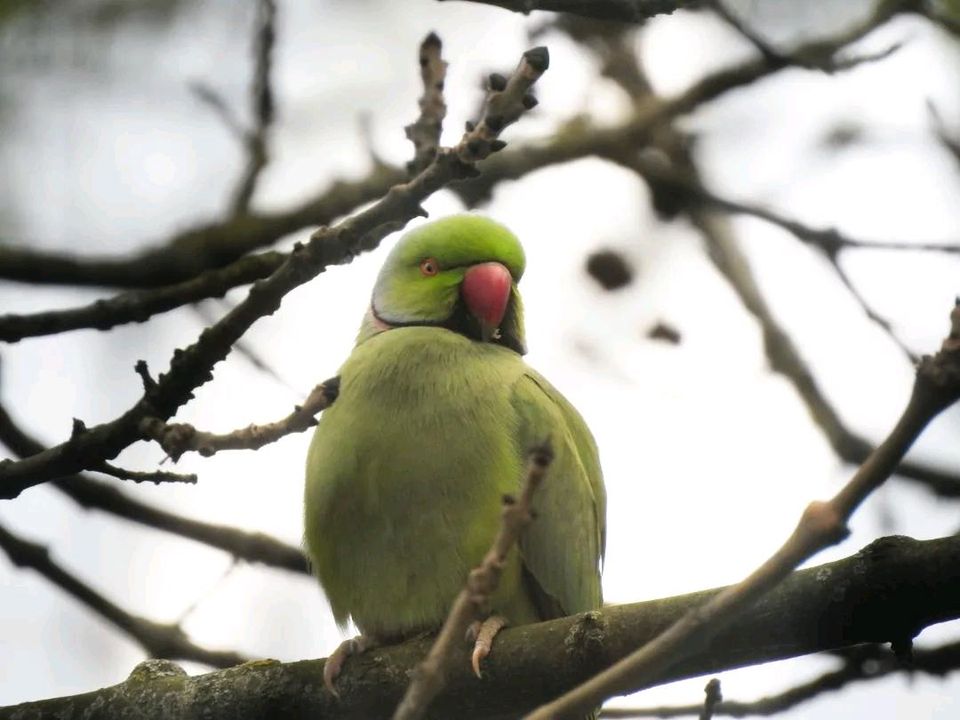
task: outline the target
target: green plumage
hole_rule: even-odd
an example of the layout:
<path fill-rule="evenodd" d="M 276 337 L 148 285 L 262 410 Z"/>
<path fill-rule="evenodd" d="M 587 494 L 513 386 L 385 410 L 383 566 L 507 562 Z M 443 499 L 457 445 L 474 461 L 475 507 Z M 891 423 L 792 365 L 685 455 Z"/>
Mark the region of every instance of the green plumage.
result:
<path fill-rule="evenodd" d="M 341 384 L 338 399 L 319 421 L 308 455 L 305 500 L 305 545 L 339 624 L 351 617 L 363 633 L 389 639 L 439 627 L 471 568 L 479 564 L 498 528 L 502 494 L 518 492 L 528 449 L 548 436 L 557 455 L 535 499 L 538 515 L 511 556 L 491 609 L 516 625 L 597 608 L 601 603 L 599 567 L 604 541 L 605 496 L 595 444 L 579 413 L 523 360 L 522 311 L 516 285 L 523 271 L 523 252 L 516 238 L 501 226 L 478 216 L 455 216 L 423 226 L 400 241 L 384 264 L 355 348 L 340 370 Z M 482 342 L 459 289 L 466 272 L 477 264 L 498 262 L 510 272 L 509 303 L 496 339 Z M 422 266 L 426 259 L 437 261 L 439 272 L 427 277 Z"/>

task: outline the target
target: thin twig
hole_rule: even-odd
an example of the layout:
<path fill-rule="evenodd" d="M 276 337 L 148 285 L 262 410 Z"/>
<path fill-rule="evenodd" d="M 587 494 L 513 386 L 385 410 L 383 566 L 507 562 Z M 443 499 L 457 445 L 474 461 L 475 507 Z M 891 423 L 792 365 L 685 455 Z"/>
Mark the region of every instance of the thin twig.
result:
<path fill-rule="evenodd" d="M 233 651 L 210 650 L 194 644 L 178 624 L 157 623 L 129 613 L 113 603 L 98 592 L 53 561 L 46 547 L 23 539 L 0 525 L 0 547 L 14 565 L 35 570 L 53 584 L 69 594 L 108 621 L 135 641 L 153 658 L 190 660 L 219 668 L 229 667 L 248 661 L 245 657 Z"/>
<path fill-rule="evenodd" d="M 303 393 L 295 388 L 281 373 L 259 354 L 251 345 L 247 339 L 240 339 L 234 345 L 233 351 L 245 359 L 258 371 L 267 375 L 290 391 L 294 397 L 302 397 Z M 216 323 L 217 316 L 201 303 L 191 304 L 192 309 L 206 326 Z M 235 305 L 223 297 L 216 299 L 225 312 L 229 312 Z"/>
<path fill-rule="evenodd" d="M 690 209 L 691 222 L 703 233 L 710 259 L 731 285 L 748 311 L 755 317 L 762 329 L 765 351 L 772 369 L 790 380 L 807 406 L 813 418 L 839 457 L 850 464 L 859 465 L 874 451 L 875 445 L 850 430 L 825 395 L 794 341 L 778 321 L 761 293 L 749 263 L 731 233 L 727 220 L 694 207 Z M 733 213 L 742 210 L 796 233 L 797 237 L 818 246 L 822 241 L 829 247 L 859 247 L 859 241 L 839 235 L 833 230 L 813 230 L 769 210 L 730 201 L 711 194 L 698 182 L 690 159 L 682 154 L 676 161 L 686 168 L 686 173 L 679 173 L 638 157 L 628 162 L 621 157 L 619 163 L 641 172 L 649 180 L 663 180 L 674 192 Z M 960 474 L 913 461 L 904 461 L 897 469 L 897 476 L 922 484 L 943 497 L 960 497 Z"/>
<path fill-rule="evenodd" d="M 333 404 L 339 392 L 339 377 L 334 377 L 315 387 L 303 404 L 295 407 L 294 411 L 281 420 L 263 425 L 253 425 L 225 434 L 216 434 L 198 430 L 190 424 L 182 423 L 168 424 L 155 417 L 146 417 L 141 420 L 140 428 L 144 438 L 157 441 L 175 463 L 185 452 L 194 451 L 205 457 L 209 457 L 222 450 L 257 449 L 276 441 L 289 434 L 304 432 L 317 424 L 316 415 Z"/>
<path fill-rule="evenodd" d="M 773 555 L 742 582 L 725 590 L 681 619 L 654 640 L 563 696 L 528 715 L 526 720 L 544 720 L 588 712 L 607 698 L 646 687 L 662 672 L 705 645 L 801 563 L 822 549 L 840 541 L 848 535 L 846 523 L 859 505 L 894 472 L 899 461 L 930 421 L 960 398 L 960 302 L 959 298 L 950 316 L 950 332 L 937 355 L 925 357 L 919 365 L 910 399 L 899 421 L 890 434 L 843 488 L 830 501 L 816 501 L 809 504 L 792 535 Z"/>
<path fill-rule="evenodd" d="M 444 687 L 452 650 L 458 644 L 462 644 L 469 625 L 482 616 L 498 586 L 508 555 L 518 542 L 523 531 L 533 520 L 532 499 L 545 477 L 553 458 L 553 451 L 547 441 L 529 452 L 525 478 L 519 498 L 505 497 L 500 527 L 492 545 L 479 566 L 470 572 L 465 586 L 457 596 L 440 631 L 427 656 L 418 666 L 404 696 L 393 716 L 393 720 L 417 720 L 425 714 L 431 702 Z"/>
<path fill-rule="evenodd" d="M 127 520 L 196 541 L 224 551 L 244 561 L 262 564 L 304 574 L 310 574 L 306 560 L 300 549 L 281 542 L 262 533 L 209 523 L 178 515 L 133 498 L 111 485 L 86 475 L 73 475 L 55 479 L 52 484 L 61 492 L 82 508 L 99 510 Z M 16 425 L 4 407 L 0 404 L 0 442 L 21 458 L 44 451 L 44 446 Z"/>
<path fill-rule="evenodd" d="M 714 714 L 719 704 L 722 700 L 721 685 L 719 679 L 713 677 L 704 688 L 705 696 L 700 713 L 699 720 L 712 720 Z"/>
<path fill-rule="evenodd" d="M 908 247 L 915 250 L 960 253 L 960 244 L 952 245 L 933 243 L 888 243 L 864 241 L 849 237 L 834 228 L 819 229 L 811 227 L 766 208 L 723 198 L 708 190 L 690 173 L 689 177 L 649 158 L 637 157 L 625 159 L 619 163 L 635 170 L 653 186 L 680 198 L 720 209 L 733 214 L 742 214 L 757 218 L 781 228 L 793 234 L 798 240 L 819 250 L 830 264 L 839 279 L 870 320 L 879 325 L 913 365 L 920 359 L 896 333 L 889 321 L 874 310 L 853 282 L 843 266 L 840 257 L 842 251 L 852 249 L 869 249 L 902 250 Z"/>
<path fill-rule="evenodd" d="M 274 0 L 260 0 L 257 4 L 257 20 L 253 51 L 254 57 L 254 70 L 250 93 L 253 126 L 243 134 L 243 141 L 246 152 L 246 167 L 236 187 L 231 204 L 231 214 L 240 215 L 247 212 L 260 175 L 268 163 L 267 137 L 274 118 L 274 100 L 270 77 L 275 39 L 276 6 Z"/>
<path fill-rule="evenodd" d="M 236 139 L 242 141 L 246 132 L 230 106 L 219 92 L 205 83 L 198 81 L 188 83 L 188 88 L 195 98 L 210 109 Z"/>
<path fill-rule="evenodd" d="M 91 469 L 118 479 L 132 481 L 137 483 L 144 482 L 151 482 L 155 484 L 168 483 L 177 483 L 196 484 L 198 475 L 192 473 L 186 474 L 160 470 L 152 471 L 136 471 L 123 468 L 105 462 L 100 465 Z"/>
<path fill-rule="evenodd" d="M 754 47 L 767 62 L 774 63 L 789 62 L 789 58 L 786 57 L 755 32 L 738 16 L 728 9 L 724 0 L 710 0 L 709 6 L 717 16 Z"/>
<path fill-rule="evenodd" d="M 838 669 L 827 672 L 811 680 L 774 695 L 762 697 L 754 701 L 739 701 L 723 700 L 715 709 L 715 714 L 732 717 L 769 716 L 781 713 L 805 702 L 864 680 L 871 680 L 902 672 L 922 672 L 943 677 L 960 667 L 960 641 L 931 649 L 921 648 L 915 649 L 910 667 L 903 665 L 889 649 L 878 645 L 858 646 L 843 652 L 844 664 Z M 619 708 L 605 709 L 600 716 L 605 720 L 636 718 L 669 718 L 693 716 L 699 712 L 700 705 L 639 708 Z"/>
<path fill-rule="evenodd" d="M 419 173 L 433 161 L 439 147 L 443 120 L 446 114 L 446 106 L 443 94 L 447 63 L 442 57 L 442 42 L 436 34 L 431 31 L 422 42 L 419 51 L 419 61 L 424 92 L 419 100 L 420 114 L 415 122 L 405 127 L 406 137 L 413 142 L 415 150 L 414 158 L 407 164 L 407 170 L 412 175 Z"/>

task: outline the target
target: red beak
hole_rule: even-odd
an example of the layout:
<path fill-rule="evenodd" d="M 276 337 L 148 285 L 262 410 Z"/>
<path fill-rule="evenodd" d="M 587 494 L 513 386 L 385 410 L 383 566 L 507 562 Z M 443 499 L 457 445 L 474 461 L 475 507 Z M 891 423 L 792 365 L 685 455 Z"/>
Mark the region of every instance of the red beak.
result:
<path fill-rule="evenodd" d="M 462 295 L 469 311 L 480 323 L 484 341 L 494 336 L 503 320 L 510 297 L 512 282 L 512 276 L 505 266 L 496 262 L 489 262 L 470 267 L 465 274 L 461 287 Z"/>

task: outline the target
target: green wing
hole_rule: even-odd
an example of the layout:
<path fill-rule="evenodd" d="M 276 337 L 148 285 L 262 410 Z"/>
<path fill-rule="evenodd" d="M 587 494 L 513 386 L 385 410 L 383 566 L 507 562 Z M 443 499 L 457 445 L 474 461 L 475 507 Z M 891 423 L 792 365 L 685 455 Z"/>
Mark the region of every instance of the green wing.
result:
<path fill-rule="evenodd" d="M 549 437 L 555 456 L 547 477 L 533 500 L 538 516 L 521 537 L 520 548 L 533 595 L 544 618 L 577 613 L 600 607 L 602 600 L 600 581 L 600 563 L 604 554 L 606 498 L 596 445 L 582 417 L 564 397 L 536 372 L 528 369 L 513 388 L 513 404 L 519 416 L 518 439 L 519 450 L 525 455 L 531 447 Z"/>

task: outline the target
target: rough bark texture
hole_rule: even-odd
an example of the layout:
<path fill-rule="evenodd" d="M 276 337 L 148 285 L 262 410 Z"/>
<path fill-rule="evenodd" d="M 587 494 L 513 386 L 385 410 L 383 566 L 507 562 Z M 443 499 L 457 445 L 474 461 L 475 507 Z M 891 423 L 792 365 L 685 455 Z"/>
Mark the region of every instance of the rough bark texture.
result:
<path fill-rule="evenodd" d="M 745 616 L 693 657 L 666 672 L 657 683 L 866 642 L 904 642 L 928 625 L 960 617 L 960 536 L 921 542 L 904 537 L 881 538 L 851 558 L 796 572 Z M 201 676 L 187 677 L 169 662 L 140 665 L 125 683 L 94 692 L 0 709 L 0 718 L 13 720 L 150 717 L 176 719 L 329 718 L 369 719 L 389 716 L 406 688 L 408 674 L 430 646 L 429 637 L 351 658 L 337 684 L 343 698 L 339 703 L 322 689 L 322 661 L 304 661 L 286 664 L 264 660 Z M 484 680 L 478 680 L 470 673 L 468 644 L 458 649 L 448 685 L 431 708 L 429 718 L 512 718 L 567 689 L 653 638 L 680 616 L 719 591 L 715 589 L 671 598 L 606 608 L 601 611 L 503 631 L 489 659 Z"/>

